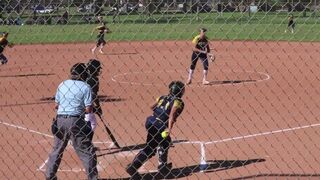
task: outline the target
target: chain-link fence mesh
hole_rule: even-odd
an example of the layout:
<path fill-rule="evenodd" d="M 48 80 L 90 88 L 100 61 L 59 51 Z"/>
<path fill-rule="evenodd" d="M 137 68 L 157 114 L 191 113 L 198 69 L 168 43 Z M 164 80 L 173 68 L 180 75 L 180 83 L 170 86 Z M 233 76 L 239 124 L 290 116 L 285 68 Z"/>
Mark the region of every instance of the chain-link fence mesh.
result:
<path fill-rule="evenodd" d="M 131 1 L 40 0 L 1 0 L 0 5 L 1 58 L 0 73 L 0 111 L 1 161 L 0 179 L 54 179 L 55 175 L 60 179 L 120 179 L 177 179 L 181 178 L 200 179 L 318 179 L 320 175 L 319 116 L 319 61 L 320 35 L 319 30 L 318 1 L 220 1 L 213 0 L 163 1 L 155 0 Z"/>

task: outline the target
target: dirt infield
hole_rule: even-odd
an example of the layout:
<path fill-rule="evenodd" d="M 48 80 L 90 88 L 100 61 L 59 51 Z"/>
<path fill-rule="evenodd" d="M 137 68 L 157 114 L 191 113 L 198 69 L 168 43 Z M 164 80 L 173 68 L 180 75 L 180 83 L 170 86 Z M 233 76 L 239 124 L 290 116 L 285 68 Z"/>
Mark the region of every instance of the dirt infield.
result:
<path fill-rule="evenodd" d="M 170 178 L 211 179 L 246 179 L 257 178 L 284 179 L 311 178 L 318 179 L 320 175 L 320 148 L 319 142 L 320 114 L 320 98 L 319 94 L 320 84 L 320 58 L 319 53 L 320 43 L 266 42 L 234 42 L 218 41 L 213 43 L 217 58 L 210 66 L 209 78 L 212 85 L 205 86 L 201 85 L 202 64 L 198 62 L 193 84 L 187 87 L 185 97 L 185 109 L 174 129 L 173 136 L 175 143 L 169 155 L 174 167 Z M 10 63 L 0 67 L 0 110 L 1 162 L 0 179 L 44 179 L 43 172 L 46 168 L 46 161 L 51 150 L 53 140 L 50 130 L 51 119 L 55 116 L 54 106 L 52 98 L 59 83 L 68 77 L 70 66 L 77 62 L 86 62 L 93 57 L 90 51 L 92 44 L 70 44 L 56 45 L 35 45 L 17 46 L 6 51 Z M 98 169 L 102 179 L 116 179 L 128 177 L 124 169 L 143 145 L 146 135 L 144 128 L 144 120 L 151 112 L 149 107 L 159 95 L 167 93 L 167 84 L 173 80 L 185 80 L 190 63 L 191 49 L 189 42 L 179 41 L 171 42 L 121 42 L 108 44 L 105 55 L 97 55 L 103 64 L 100 95 L 104 116 L 123 148 L 114 150 L 100 122 L 94 141 L 96 145 L 101 149 L 98 153 Z M 58 175 L 59 179 L 85 179 L 84 169 L 70 145 L 65 153 Z M 154 158 L 139 170 L 148 177 L 155 174 L 158 161 Z"/>

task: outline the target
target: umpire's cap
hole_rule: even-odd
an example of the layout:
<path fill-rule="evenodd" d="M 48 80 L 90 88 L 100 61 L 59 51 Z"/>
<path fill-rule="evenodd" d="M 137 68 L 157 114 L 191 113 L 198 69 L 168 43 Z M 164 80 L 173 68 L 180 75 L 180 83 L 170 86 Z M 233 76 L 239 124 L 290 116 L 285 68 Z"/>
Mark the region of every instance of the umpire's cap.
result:
<path fill-rule="evenodd" d="M 179 81 L 172 81 L 169 85 L 170 96 L 171 95 L 176 97 L 180 97 L 180 99 L 183 95 L 185 91 L 185 84 L 183 82 Z"/>
<path fill-rule="evenodd" d="M 86 65 L 83 63 L 78 63 L 74 64 L 70 70 L 70 73 L 72 77 L 72 79 L 82 80 L 86 80 L 87 76 L 87 74 Z"/>

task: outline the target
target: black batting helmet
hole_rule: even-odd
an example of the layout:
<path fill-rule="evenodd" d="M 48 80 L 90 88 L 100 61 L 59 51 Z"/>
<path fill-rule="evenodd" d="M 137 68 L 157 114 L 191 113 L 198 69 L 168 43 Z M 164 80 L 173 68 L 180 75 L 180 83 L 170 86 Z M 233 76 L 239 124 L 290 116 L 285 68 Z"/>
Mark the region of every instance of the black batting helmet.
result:
<path fill-rule="evenodd" d="M 90 59 L 88 63 L 87 64 L 87 70 L 90 75 L 98 75 L 100 73 L 101 65 L 100 61 L 95 59 Z"/>
<path fill-rule="evenodd" d="M 174 96 L 179 97 L 181 98 L 183 95 L 185 91 L 185 84 L 183 82 L 179 81 L 172 81 L 169 85 L 169 91 L 170 95 Z"/>
<path fill-rule="evenodd" d="M 207 32 L 207 29 L 205 28 L 200 28 L 200 31 L 205 32 Z"/>
<path fill-rule="evenodd" d="M 71 77 L 72 79 L 81 80 L 86 80 L 87 76 L 88 76 L 86 68 L 86 65 L 83 63 L 78 63 L 74 64 L 70 70 Z"/>
<path fill-rule="evenodd" d="M 8 36 L 10 34 L 7 32 L 2 32 L 2 36 Z"/>

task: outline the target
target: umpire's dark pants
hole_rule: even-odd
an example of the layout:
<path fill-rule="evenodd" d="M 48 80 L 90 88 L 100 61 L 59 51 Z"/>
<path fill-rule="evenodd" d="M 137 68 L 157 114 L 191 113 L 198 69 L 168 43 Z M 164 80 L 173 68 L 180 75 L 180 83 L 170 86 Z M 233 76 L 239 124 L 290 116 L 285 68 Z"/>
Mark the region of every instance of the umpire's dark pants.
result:
<path fill-rule="evenodd" d="M 91 132 L 91 128 L 87 122 L 81 117 L 74 117 L 66 116 L 62 117 L 57 115 L 57 126 L 62 135 L 59 139 L 56 135 L 54 138 L 54 146 L 48 160 L 46 174 L 46 178 L 52 180 L 56 179 L 56 174 L 62 158 L 65 149 L 70 139 L 74 148 L 78 156 L 82 162 L 84 166 L 89 180 L 94 180 L 98 179 L 98 172 L 96 167 L 97 159 L 93 144 L 89 137 Z"/>

